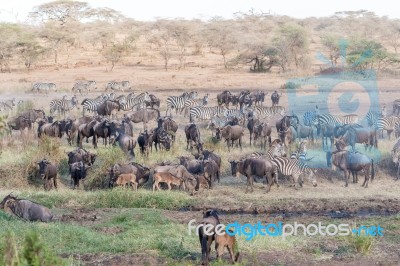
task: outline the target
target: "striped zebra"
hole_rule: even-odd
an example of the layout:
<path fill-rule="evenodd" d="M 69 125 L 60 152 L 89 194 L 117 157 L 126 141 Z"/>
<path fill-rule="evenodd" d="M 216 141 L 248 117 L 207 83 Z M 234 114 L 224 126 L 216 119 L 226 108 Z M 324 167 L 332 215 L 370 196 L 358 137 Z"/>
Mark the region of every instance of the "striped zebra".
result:
<path fill-rule="evenodd" d="M 75 108 L 79 109 L 78 105 L 78 101 L 76 95 L 75 95 L 69 100 L 68 100 L 64 98 L 59 102 L 59 109 L 61 113 L 65 116 L 65 113 L 68 112 L 74 108 Z"/>
<path fill-rule="evenodd" d="M 44 83 L 38 82 L 33 84 L 32 89 L 33 92 L 36 91 L 39 93 L 41 91 L 45 91 L 47 93 L 50 91 L 48 90 L 52 90 L 56 91 L 56 84 L 52 83 Z"/>
<path fill-rule="evenodd" d="M 312 126 L 312 123 L 317 116 L 317 112 L 315 110 L 313 111 L 308 111 L 303 114 L 303 124 L 306 126 Z"/>
<path fill-rule="evenodd" d="M 108 93 L 102 94 L 102 96 L 104 100 L 104 101 L 109 100 L 115 100 L 116 96 L 116 95 L 113 91 L 112 93 Z"/>
<path fill-rule="evenodd" d="M 94 99 L 91 99 L 87 98 L 82 101 L 81 106 L 82 104 L 82 110 L 84 116 L 85 111 L 92 112 L 94 113 L 97 112 L 98 106 L 102 104 L 105 100 L 104 96 L 102 94 Z"/>
<path fill-rule="evenodd" d="M 165 112 L 165 116 L 169 115 L 168 114 L 168 111 L 170 111 L 171 116 L 172 114 L 172 109 L 175 109 L 176 114 L 177 114 L 179 110 L 179 113 L 182 113 L 183 108 L 185 108 L 185 104 L 186 100 L 195 99 L 190 97 L 189 93 L 184 93 L 180 96 L 169 96 L 167 99 L 167 111 Z"/>
<path fill-rule="evenodd" d="M 296 159 L 291 159 L 284 157 L 277 157 L 272 160 L 272 163 L 278 168 L 280 173 L 285 176 L 289 176 L 293 177 L 295 189 L 297 182 L 302 188 L 303 179 L 299 177 L 304 173 L 308 174 L 309 178 L 309 179 L 312 183 L 314 187 L 318 185 L 317 184 L 315 177 L 315 172 L 303 162 L 301 162 L 298 158 Z"/>
<path fill-rule="evenodd" d="M 223 114 L 226 109 L 226 107 L 214 106 L 216 107 L 210 107 L 196 106 L 198 107 L 194 107 L 190 108 L 190 122 L 193 123 L 195 118 L 196 119 L 205 120 L 209 120 L 215 116 L 217 116 Z"/>
<path fill-rule="evenodd" d="M 208 103 L 209 95 L 208 93 L 201 99 L 187 99 L 184 104 L 184 108 L 185 112 L 184 113 L 184 117 L 188 117 L 187 116 L 189 112 L 190 108 L 197 106 L 206 106 Z"/>
<path fill-rule="evenodd" d="M 61 113 L 61 101 L 65 99 L 66 99 L 67 96 L 65 95 L 61 98 L 63 99 L 54 99 L 50 101 L 50 115 L 56 114 L 54 113 L 57 112 L 58 112 L 59 116 Z"/>
<path fill-rule="evenodd" d="M 129 90 L 131 89 L 130 82 L 128 81 L 123 81 L 119 82 L 111 81 L 112 82 L 108 82 L 106 86 L 105 91 L 110 90 L 114 90 L 119 91 L 120 89 L 123 93 L 124 91 L 124 89 Z"/>
<path fill-rule="evenodd" d="M 317 115 L 313 121 L 312 123 L 315 125 L 321 125 L 319 126 L 325 125 L 338 126 L 342 126 L 346 124 L 353 124 L 358 123 L 358 115 L 353 114 L 342 116 L 327 114 L 323 114 L 321 115 Z"/>
<path fill-rule="evenodd" d="M 97 89 L 96 81 L 89 81 L 83 80 L 81 81 L 77 81 L 74 85 L 72 89 L 73 92 L 77 92 L 78 91 L 82 96 L 82 92 L 85 91 L 86 93 L 85 95 L 89 94 L 90 88 Z"/>
<path fill-rule="evenodd" d="M 134 110 L 132 109 L 136 106 L 141 107 L 146 104 L 145 103 L 146 101 L 150 101 L 151 100 L 148 92 L 144 92 L 140 94 L 133 98 L 126 98 L 126 102 L 122 104 L 121 105 L 121 110 L 125 111 Z"/>
<path fill-rule="evenodd" d="M 277 114 L 279 114 L 282 116 L 284 116 L 286 112 L 285 108 L 281 106 L 267 107 L 259 106 L 255 106 L 253 112 L 254 116 L 260 119 L 267 118 L 268 118 Z"/>
<path fill-rule="evenodd" d="M 386 130 L 390 141 L 391 134 L 396 128 L 400 126 L 400 117 L 396 116 L 390 116 L 384 118 L 382 117 L 377 120 L 376 124 L 378 131 L 381 131 L 381 138 L 383 138 L 383 130 Z"/>
<path fill-rule="evenodd" d="M 16 107 L 16 102 L 15 97 L 12 99 L 1 102 L 0 103 L 0 111 L 4 111 L 8 110 L 10 113 L 14 107 L 15 105 Z"/>
<path fill-rule="evenodd" d="M 369 111 L 366 116 L 367 121 L 368 125 L 368 126 L 372 127 L 370 126 L 377 126 L 377 123 L 378 119 L 384 117 L 381 114 L 381 113 Z"/>

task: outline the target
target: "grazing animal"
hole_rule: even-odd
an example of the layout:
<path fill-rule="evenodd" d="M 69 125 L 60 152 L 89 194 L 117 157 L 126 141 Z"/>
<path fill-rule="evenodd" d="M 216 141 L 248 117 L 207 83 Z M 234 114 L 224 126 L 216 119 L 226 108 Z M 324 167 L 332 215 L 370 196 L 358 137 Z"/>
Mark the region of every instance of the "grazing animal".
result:
<path fill-rule="evenodd" d="M 312 127 L 311 126 L 307 126 L 299 125 L 295 128 L 298 140 L 300 141 L 304 138 L 310 139 L 313 143 L 314 139 L 314 131 Z"/>
<path fill-rule="evenodd" d="M 198 94 L 196 91 L 193 91 L 189 93 L 185 93 L 180 96 L 169 96 L 166 101 L 167 105 L 166 115 L 167 117 L 168 113 L 169 110 L 171 115 L 172 113 L 172 109 L 175 109 L 177 114 L 179 110 L 180 114 L 183 110 L 184 109 L 186 100 L 191 99 L 196 99 Z"/>
<path fill-rule="evenodd" d="M 217 234 L 215 236 L 215 243 L 216 241 L 215 247 L 217 254 L 217 260 L 223 255 L 225 247 L 227 248 L 230 255 L 232 264 L 233 264 L 238 261 L 240 254 L 238 250 L 238 246 L 235 235 L 228 235 L 225 231 L 223 235 Z M 231 230 L 228 231 L 232 234 L 235 233 Z"/>
<path fill-rule="evenodd" d="M 144 102 L 146 106 L 146 108 L 149 107 L 153 109 L 155 108 L 159 108 L 160 106 L 160 101 L 155 95 L 151 94 L 149 94 L 149 96 L 150 100 L 148 101 L 145 100 Z"/>
<path fill-rule="evenodd" d="M 126 134 L 121 130 L 118 130 L 118 135 L 113 141 L 113 143 L 109 143 L 115 145 L 117 142 L 122 151 L 123 151 L 127 154 L 133 158 L 135 157 L 134 149 L 135 149 L 137 141 L 132 137 Z"/>
<path fill-rule="evenodd" d="M 216 133 L 217 139 L 220 140 L 224 138 L 227 143 L 228 149 L 229 152 L 230 150 L 230 146 L 233 146 L 233 142 L 237 139 L 241 150 L 242 150 L 242 144 L 241 146 L 242 138 L 244 135 L 244 128 L 238 125 L 232 126 L 228 125 L 221 129 L 217 127 Z"/>
<path fill-rule="evenodd" d="M 372 146 L 377 147 L 377 132 L 375 128 L 362 128 L 351 125 L 347 125 L 342 127 L 335 127 L 334 131 L 336 136 L 341 135 L 336 144 L 338 150 L 343 150 L 346 146 L 350 145 L 355 152 L 355 143 L 365 143 L 365 151 L 369 145 L 371 150 Z"/>
<path fill-rule="evenodd" d="M 220 224 L 220 223 L 217 211 L 213 210 L 208 210 L 203 214 L 203 218 L 200 223 L 202 225 L 199 229 L 199 239 L 201 247 L 202 257 L 202 265 L 207 266 L 209 265 L 209 258 L 211 250 L 211 245 L 214 240 L 215 240 L 216 234 L 215 232 L 216 226 Z M 211 235 L 205 233 L 205 229 L 206 225 L 211 230 L 206 230 L 211 233 Z"/>
<path fill-rule="evenodd" d="M 372 159 L 365 155 L 357 152 L 352 152 L 345 150 L 341 150 L 333 152 L 327 152 L 326 156 L 327 162 L 327 166 L 332 167 L 335 171 L 336 167 L 343 171 L 344 171 L 345 183 L 345 187 L 349 186 L 348 185 L 348 179 L 351 172 L 357 172 L 363 170 L 364 174 L 365 174 L 365 178 L 364 182 L 362 186 L 366 188 L 368 187 L 368 182 L 371 176 L 371 182 L 373 181 L 375 173 L 373 159 Z"/>
<path fill-rule="evenodd" d="M 279 105 L 279 101 L 282 94 L 282 92 L 280 96 L 276 90 L 271 94 L 272 107 Z"/>
<path fill-rule="evenodd" d="M 15 118 L 8 119 L 7 124 L 9 128 L 9 132 L 11 136 L 12 134 L 12 130 L 17 130 L 22 131 L 28 128 L 28 129 L 32 127 L 32 121 L 23 116 L 19 116 Z"/>
<path fill-rule="evenodd" d="M 85 165 L 82 160 L 78 162 L 75 162 L 71 164 L 70 165 L 71 180 L 73 180 L 73 189 L 78 188 L 79 188 L 79 181 L 82 179 L 86 178 L 87 172 L 87 170 L 92 166 L 85 166 Z"/>
<path fill-rule="evenodd" d="M 254 118 L 254 116 L 250 116 L 248 119 L 247 127 L 249 131 L 250 139 L 250 145 L 252 145 L 252 139 L 254 131 L 257 125 L 258 126 L 260 122 L 258 119 Z"/>
<path fill-rule="evenodd" d="M 46 121 L 39 121 L 38 133 L 38 137 L 41 138 L 42 135 L 46 135 L 50 137 L 56 137 L 61 138 L 65 129 L 66 121 L 62 120 L 63 121 L 56 121 L 52 123 L 46 123 Z"/>
<path fill-rule="evenodd" d="M 86 80 L 79 80 L 78 82 L 77 80 L 72 88 L 73 93 L 74 92 L 78 91 L 82 96 L 82 91 L 86 91 L 86 95 L 88 94 L 91 88 L 93 89 L 97 89 L 97 86 L 96 81 Z"/>
<path fill-rule="evenodd" d="M 109 180 L 109 187 L 112 187 L 115 183 L 117 177 L 121 174 L 125 174 L 132 173 L 136 176 L 136 180 L 138 184 L 138 186 L 140 186 L 144 184 L 149 180 L 150 174 L 150 170 L 148 167 L 132 162 L 128 163 L 130 164 L 114 164 L 109 170 L 110 179 Z"/>
<path fill-rule="evenodd" d="M 248 158 L 238 161 L 230 161 L 231 167 L 231 171 L 232 175 L 236 175 L 238 178 L 240 173 L 241 174 L 247 177 L 246 194 L 250 186 L 252 193 L 253 191 L 253 187 L 254 175 L 261 178 L 265 177 L 267 185 L 266 192 L 269 192 L 272 184 L 273 184 L 274 180 L 273 178 L 276 172 L 276 166 L 269 161 L 264 160 L 255 158 Z"/>
<path fill-rule="evenodd" d="M 191 108 L 190 107 L 189 119 L 190 123 L 194 123 L 196 119 L 205 120 L 209 120 L 216 116 L 219 116 L 225 113 L 226 107 L 215 106 L 213 107 L 196 106 Z"/>
<path fill-rule="evenodd" d="M 185 133 L 187 142 L 187 146 L 186 149 L 189 149 L 189 144 L 191 149 L 193 148 L 193 146 L 192 142 L 197 148 L 201 141 L 200 138 L 200 132 L 196 124 L 189 124 L 185 126 Z"/>
<path fill-rule="evenodd" d="M 34 92 L 36 91 L 38 94 L 40 91 L 44 91 L 47 95 L 50 90 L 52 90 L 57 91 L 56 84 L 52 83 L 49 83 L 37 82 L 33 84 L 32 89 L 31 91 Z"/>
<path fill-rule="evenodd" d="M 218 184 L 220 181 L 220 170 L 218 165 L 214 160 L 208 159 L 207 160 L 203 160 L 202 165 L 202 173 L 204 173 L 204 177 L 208 180 L 209 184 L 209 188 L 212 188 L 212 185 L 215 180 L 218 180 Z"/>
<path fill-rule="evenodd" d="M 109 90 L 114 91 L 120 91 L 124 92 L 124 88 L 125 90 L 129 90 L 131 89 L 130 82 L 128 81 L 120 81 L 122 82 L 110 81 L 112 82 L 108 82 L 106 86 L 105 91 Z"/>
<path fill-rule="evenodd" d="M 39 165 L 39 173 L 40 177 L 44 182 L 44 189 L 46 190 L 50 190 L 49 185 L 51 185 L 50 181 L 53 180 L 53 183 L 56 190 L 57 188 L 57 166 L 54 164 L 50 162 L 45 159 L 44 159 L 39 162 L 36 163 Z"/>
<path fill-rule="evenodd" d="M 213 152 L 214 151 L 204 150 L 197 154 L 194 155 L 195 159 L 202 160 L 208 160 L 208 159 L 212 160 L 217 163 L 219 170 L 221 167 L 221 157 Z"/>
<path fill-rule="evenodd" d="M 178 158 L 180 162 L 180 165 L 182 165 L 192 174 L 198 174 L 202 173 L 203 169 L 202 162 L 204 161 L 194 159 L 184 156 L 179 156 Z"/>
<path fill-rule="evenodd" d="M 230 102 L 231 102 L 233 96 L 231 92 L 226 90 L 221 93 L 217 95 L 217 101 L 219 106 L 221 106 L 223 103 L 228 109 L 229 103 Z"/>
<path fill-rule="evenodd" d="M 267 123 L 262 123 L 258 125 L 257 125 L 254 130 L 254 142 L 256 142 L 259 138 L 260 140 L 260 145 L 261 149 L 266 149 L 266 144 L 268 140 L 269 145 L 271 145 L 271 136 L 272 130 L 271 126 Z"/>
<path fill-rule="evenodd" d="M 82 148 L 82 142 L 84 137 L 86 137 L 86 141 L 88 142 L 88 138 L 94 136 L 94 132 L 93 128 L 94 126 L 98 121 L 95 119 L 90 122 L 79 125 L 78 130 L 77 143 L 80 148 Z"/>
<path fill-rule="evenodd" d="M 138 188 L 137 177 L 132 173 L 128 173 L 126 174 L 120 174 L 117 178 L 115 182 L 116 185 L 121 186 L 126 186 L 126 184 L 131 184 L 132 186 L 132 191 L 134 188 L 136 192 Z"/>
<path fill-rule="evenodd" d="M 0 209 L 2 209 L 9 213 L 27 221 L 34 221 L 49 222 L 53 220 L 53 215 L 49 209 L 43 206 L 28 200 L 24 199 L 18 199 L 10 193 L 4 198 L 0 204 Z"/>
<path fill-rule="evenodd" d="M 106 147 L 108 145 L 106 144 L 110 141 L 106 139 L 109 139 L 111 135 L 110 128 L 110 121 L 107 119 L 102 120 L 104 121 L 99 122 L 97 121 L 95 125 L 94 123 L 93 130 L 93 137 L 92 141 L 94 148 L 97 148 L 98 137 L 100 137 L 104 139 L 104 143 Z"/>
<path fill-rule="evenodd" d="M 400 141 L 399 139 L 393 147 L 391 153 L 392 157 L 392 161 L 397 167 L 397 180 L 400 179 L 400 146 Z"/>
<path fill-rule="evenodd" d="M 149 140 L 150 140 L 150 136 L 147 131 L 146 129 L 144 132 L 139 134 L 137 141 L 138 145 L 139 145 L 141 154 L 147 156 L 148 158 L 149 153 L 149 149 L 151 144 Z"/>
<path fill-rule="evenodd" d="M 163 118 L 159 118 L 158 123 L 158 127 L 163 127 L 171 137 L 173 142 L 175 142 L 176 133 L 178 129 L 178 123 L 173 120 L 173 119 L 169 117 L 165 117 Z"/>
<path fill-rule="evenodd" d="M 134 111 L 126 113 L 124 116 L 124 118 L 131 122 L 136 123 L 138 123 L 143 122 L 144 128 L 145 130 L 147 127 L 147 123 L 152 120 L 157 120 L 160 116 L 160 111 L 157 109 L 146 109 L 146 108 L 138 111 Z"/>
<path fill-rule="evenodd" d="M 169 173 L 165 172 L 158 172 L 153 175 L 153 191 L 154 193 L 155 189 L 160 190 L 159 183 L 166 183 L 168 186 L 168 190 L 171 190 L 171 184 L 174 185 L 179 186 L 180 189 L 184 183 L 183 180 L 180 179 L 176 177 Z M 182 188 L 185 189 L 185 187 Z"/>

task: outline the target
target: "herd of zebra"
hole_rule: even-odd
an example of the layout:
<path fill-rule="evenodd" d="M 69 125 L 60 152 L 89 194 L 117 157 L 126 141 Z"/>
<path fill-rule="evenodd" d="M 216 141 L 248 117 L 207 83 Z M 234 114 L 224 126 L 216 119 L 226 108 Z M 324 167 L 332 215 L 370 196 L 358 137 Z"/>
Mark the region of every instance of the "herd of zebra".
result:
<path fill-rule="evenodd" d="M 97 85 L 96 81 L 88 80 L 80 80 L 75 82 L 72 88 L 72 91 L 81 95 L 85 94 L 86 96 L 92 89 L 92 91 L 97 89 Z M 51 91 L 57 91 L 57 87 L 55 83 L 37 82 L 32 85 L 31 91 L 38 93 L 48 93 Z M 130 90 L 132 89 L 129 81 L 123 81 L 119 82 L 115 81 L 112 81 L 107 83 L 105 87 L 105 91 L 119 91 L 124 92 L 124 90 Z"/>

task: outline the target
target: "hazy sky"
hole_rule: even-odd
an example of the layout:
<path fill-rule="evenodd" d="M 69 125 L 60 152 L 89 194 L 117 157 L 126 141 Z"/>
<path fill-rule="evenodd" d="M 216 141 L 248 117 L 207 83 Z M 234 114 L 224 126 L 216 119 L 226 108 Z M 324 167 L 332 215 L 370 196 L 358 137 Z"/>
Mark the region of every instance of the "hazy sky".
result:
<path fill-rule="evenodd" d="M 89 0 L 87 1 L 81 0 L 88 3 L 93 7 L 109 7 L 121 12 L 128 17 L 138 20 L 151 20 L 156 17 L 171 18 L 179 17 L 188 19 L 195 18 L 207 19 L 214 16 L 221 16 L 227 18 L 232 17 L 232 14 L 238 11 L 247 11 L 253 8 L 256 11 L 271 12 L 272 14 L 285 15 L 299 18 L 312 17 L 310 16 L 320 17 L 333 15 L 337 11 L 359 10 L 363 9 L 374 12 L 380 16 L 386 15 L 392 18 L 400 18 L 400 10 L 395 7 L 392 0 L 335 0 L 331 1 L 323 0 L 275 0 L 271 1 L 265 0 L 142 0 L 138 1 L 134 0 Z M 28 13 L 33 7 L 51 1 L 41 0 L 1 0 L 0 5 L 0 21 L 16 22 L 16 17 L 20 22 L 24 22 Z"/>

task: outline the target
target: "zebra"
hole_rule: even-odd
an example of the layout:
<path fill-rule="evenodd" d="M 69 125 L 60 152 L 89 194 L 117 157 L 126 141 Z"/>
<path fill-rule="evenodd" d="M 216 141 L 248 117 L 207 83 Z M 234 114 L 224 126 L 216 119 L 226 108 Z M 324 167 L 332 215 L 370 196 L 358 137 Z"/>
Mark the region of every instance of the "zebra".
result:
<path fill-rule="evenodd" d="M 94 99 L 91 99 L 87 98 L 83 100 L 81 104 L 82 106 L 83 115 L 86 110 L 89 112 L 97 112 L 98 106 L 104 102 L 105 100 L 104 96 L 102 95 L 99 96 Z"/>
<path fill-rule="evenodd" d="M 392 131 L 399 127 L 400 125 L 400 117 L 396 116 L 390 116 L 384 118 L 382 117 L 377 120 L 376 125 L 379 132 L 380 129 L 381 133 L 381 137 L 383 138 L 383 130 L 386 130 L 390 141 Z"/>
<path fill-rule="evenodd" d="M 201 99 L 187 99 L 184 104 L 184 108 L 185 112 L 184 113 L 184 117 L 188 117 L 187 116 L 191 107 L 200 106 L 206 106 L 208 103 L 209 95 L 208 93 Z"/>
<path fill-rule="evenodd" d="M 197 118 L 203 120 L 209 120 L 215 116 L 217 116 L 223 114 L 226 109 L 226 107 L 214 106 L 216 107 L 210 107 L 196 106 L 198 107 L 194 107 L 190 108 L 190 122 L 193 123 L 194 119 Z"/>
<path fill-rule="evenodd" d="M 150 101 L 151 100 L 148 92 L 144 92 L 140 94 L 133 98 L 129 98 L 129 100 L 126 96 L 126 102 L 121 104 L 121 110 L 125 111 L 132 110 L 135 106 L 139 106 L 139 107 L 145 104 L 146 101 Z"/>
<path fill-rule="evenodd" d="M 312 123 L 313 121 L 319 114 L 318 106 L 315 107 L 317 108 L 313 111 L 308 111 L 303 114 L 303 124 L 306 126 L 312 126 Z"/>
<path fill-rule="evenodd" d="M 383 118 L 382 114 L 377 112 L 369 111 L 366 116 L 367 121 L 368 125 L 368 126 L 372 127 L 370 126 L 375 126 L 375 127 L 377 126 L 377 122 L 379 118 Z"/>
<path fill-rule="evenodd" d="M 52 83 L 46 83 L 36 82 L 38 83 L 34 83 L 32 87 L 32 91 L 36 91 L 35 90 L 39 93 L 41 91 L 45 91 L 47 94 L 49 90 L 53 89 L 54 91 L 58 90 L 56 88 L 56 84 Z"/>
<path fill-rule="evenodd" d="M 168 115 L 168 111 L 174 109 L 176 110 L 176 114 L 177 114 L 179 110 L 180 114 L 185 107 L 185 102 L 188 100 L 192 99 L 196 99 L 197 95 L 197 91 L 193 91 L 189 93 L 185 92 L 182 95 L 178 96 L 169 96 L 166 101 L 167 105 L 166 116 Z"/>
<path fill-rule="evenodd" d="M 83 80 L 81 81 L 77 81 L 74 85 L 72 89 L 73 92 L 79 91 L 79 92 L 82 96 L 82 91 L 86 91 L 86 96 L 90 90 L 90 88 L 97 89 L 96 81 L 89 81 Z"/>
<path fill-rule="evenodd" d="M 107 83 L 105 91 L 110 90 L 121 90 L 123 93 L 124 89 L 130 90 L 131 89 L 130 82 L 128 81 L 124 81 L 118 82 L 112 81 Z"/>
<path fill-rule="evenodd" d="M 102 95 L 103 99 L 105 100 L 103 101 L 110 100 L 115 100 L 116 96 L 117 95 L 113 92 L 111 93 L 106 93 Z"/>
<path fill-rule="evenodd" d="M 303 173 L 307 173 L 309 176 L 309 178 L 312 183 L 314 187 L 317 186 L 314 170 L 310 168 L 307 164 L 301 161 L 297 158 L 298 159 L 291 159 L 284 157 L 277 157 L 273 158 L 272 163 L 278 168 L 280 173 L 283 175 L 288 176 L 292 176 L 294 180 L 294 185 L 296 189 L 296 187 L 297 182 L 302 188 L 303 178 L 298 179 Z"/>
<path fill-rule="evenodd" d="M 284 116 L 286 112 L 285 108 L 281 106 L 266 107 L 260 106 L 254 106 L 253 113 L 257 118 L 266 118 L 279 114 L 282 116 Z"/>
<path fill-rule="evenodd" d="M 59 108 L 62 114 L 63 113 L 65 117 L 65 113 L 70 111 L 71 110 L 76 107 L 78 109 L 79 109 L 78 104 L 77 106 L 78 102 L 76 95 L 75 95 L 69 100 L 68 100 L 64 98 L 59 102 Z"/>
<path fill-rule="evenodd" d="M 342 126 L 346 124 L 354 124 L 358 122 L 358 115 L 353 114 L 342 116 L 327 114 L 323 114 L 321 115 L 317 115 L 312 122 L 315 125 L 320 125 L 318 126 L 329 124 L 327 125 L 338 126 Z"/>
<path fill-rule="evenodd" d="M 61 98 L 63 99 L 54 99 L 50 101 L 50 114 L 53 115 L 57 110 L 58 114 L 61 114 L 61 101 L 65 99 L 66 99 L 67 96 L 65 95 Z"/>

